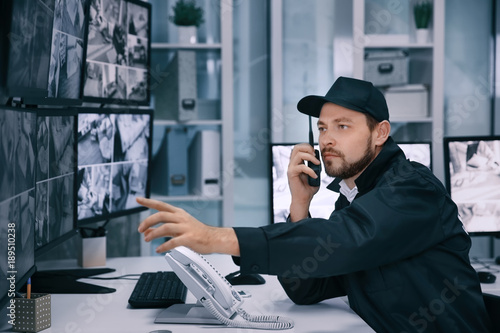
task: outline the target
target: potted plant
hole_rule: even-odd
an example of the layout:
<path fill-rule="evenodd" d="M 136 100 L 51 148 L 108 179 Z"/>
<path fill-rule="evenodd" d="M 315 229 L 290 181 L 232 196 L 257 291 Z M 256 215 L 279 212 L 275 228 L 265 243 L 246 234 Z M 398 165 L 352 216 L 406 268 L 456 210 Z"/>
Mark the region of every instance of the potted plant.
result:
<path fill-rule="evenodd" d="M 204 21 L 203 17 L 204 13 L 202 8 L 196 5 L 195 0 L 178 0 L 172 8 L 174 13 L 169 18 L 171 22 L 178 26 L 179 34 L 179 43 L 197 43 L 196 34 L 196 30 Z"/>
<path fill-rule="evenodd" d="M 414 17 L 416 28 L 416 37 L 417 43 L 424 43 L 428 41 L 429 31 L 429 24 L 431 20 L 432 14 L 432 4 L 429 0 L 424 0 L 416 3 L 413 8 Z"/>

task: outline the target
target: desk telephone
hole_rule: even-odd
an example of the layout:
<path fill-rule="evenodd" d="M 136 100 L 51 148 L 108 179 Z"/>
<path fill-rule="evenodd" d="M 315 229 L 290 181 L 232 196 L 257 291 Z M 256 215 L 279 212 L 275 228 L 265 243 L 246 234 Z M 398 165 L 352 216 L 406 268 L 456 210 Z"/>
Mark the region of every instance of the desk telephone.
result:
<path fill-rule="evenodd" d="M 293 321 L 284 317 L 274 316 L 256 316 L 248 314 L 240 307 L 243 302 L 242 298 L 228 281 L 201 255 L 185 247 L 181 246 L 174 249 L 166 253 L 165 258 L 172 269 L 201 304 L 221 323 L 231 327 L 266 329 L 288 329 L 294 326 Z M 241 316 L 244 320 L 236 320 L 237 315 Z"/>

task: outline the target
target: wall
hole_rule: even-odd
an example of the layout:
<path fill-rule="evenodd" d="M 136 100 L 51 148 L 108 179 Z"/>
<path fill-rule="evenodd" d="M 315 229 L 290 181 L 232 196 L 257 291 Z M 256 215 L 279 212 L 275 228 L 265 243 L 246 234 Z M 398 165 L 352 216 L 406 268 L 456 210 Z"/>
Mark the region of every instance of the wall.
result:
<path fill-rule="evenodd" d="M 234 195 L 234 217 L 233 226 L 258 226 L 270 224 L 269 198 L 269 171 L 270 167 L 269 156 L 269 139 L 271 130 L 269 126 L 269 100 L 270 96 L 269 85 L 269 5 L 267 0 L 235 0 L 234 4 L 233 21 L 234 57 L 234 151 L 235 162 Z"/>

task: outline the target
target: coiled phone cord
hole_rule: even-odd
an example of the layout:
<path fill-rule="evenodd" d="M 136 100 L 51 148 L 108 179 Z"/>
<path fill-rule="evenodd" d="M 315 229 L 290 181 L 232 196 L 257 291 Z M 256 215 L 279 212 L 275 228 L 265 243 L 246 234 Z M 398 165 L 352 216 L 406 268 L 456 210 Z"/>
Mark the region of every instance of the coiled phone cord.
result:
<path fill-rule="evenodd" d="M 217 310 L 209 299 L 202 298 L 201 303 L 206 307 L 208 311 L 222 323 L 230 327 L 245 328 L 263 329 L 272 330 L 280 330 L 289 329 L 294 327 L 294 323 L 291 319 L 284 317 L 268 315 L 264 316 L 257 316 L 248 314 L 245 310 L 238 308 L 237 313 L 246 321 L 230 319 L 225 317 L 221 314 Z"/>

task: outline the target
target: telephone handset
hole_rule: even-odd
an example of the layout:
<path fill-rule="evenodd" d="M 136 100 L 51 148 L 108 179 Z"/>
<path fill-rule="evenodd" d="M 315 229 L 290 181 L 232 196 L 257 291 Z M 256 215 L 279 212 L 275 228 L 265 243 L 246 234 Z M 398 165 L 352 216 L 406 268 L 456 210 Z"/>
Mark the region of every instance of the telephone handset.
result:
<path fill-rule="evenodd" d="M 239 294 L 227 280 L 201 255 L 184 246 L 180 246 L 173 249 L 166 253 L 165 258 L 172 269 L 189 290 L 202 305 L 216 318 L 223 324 L 233 327 L 248 328 L 273 329 L 288 329 L 294 326 L 293 322 L 289 319 L 279 316 L 253 316 L 248 314 L 240 307 L 243 301 Z M 233 319 L 239 314 L 244 320 L 237 320 Z"/>
<path fill-rule="evenodd" d="M 307 165 L 316 173 L 317 177 L 318 178 L 313 178 L 309 176 L 308 177 L 308 182 L 309 186 L 317 187 L 320 186 L 321 181 L 320 178 L 321 168 L 321 164 L 317 165 L 313 163 L 308 161 Z M 309 144 L 314 147 L 314 142 L 312 129 L 311 116 L 309 116 Z M 315 151 L 315 156 L 319 161 L 320 157 L 319 151 L 316 148 Z"/>

